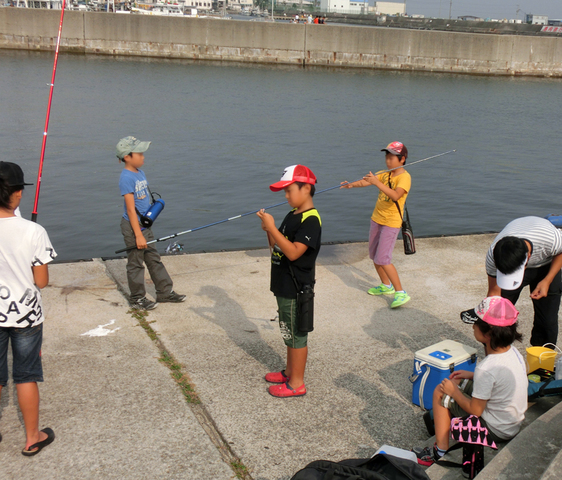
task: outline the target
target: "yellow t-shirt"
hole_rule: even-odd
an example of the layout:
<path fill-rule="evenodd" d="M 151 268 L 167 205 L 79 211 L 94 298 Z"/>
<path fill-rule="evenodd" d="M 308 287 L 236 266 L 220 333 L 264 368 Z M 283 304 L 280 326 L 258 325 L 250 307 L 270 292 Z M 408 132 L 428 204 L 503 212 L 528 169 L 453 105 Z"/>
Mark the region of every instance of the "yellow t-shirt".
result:
<path fill-rule="evenodd" d="M 378 224 L 391 227 L 398 228 L 402 227 L 402 219 L 395 202 L 386 195 L 383 191 L 379 191 L 378 199 L 374 210 L 371 219 Z M 377 175 L 378 178 L 383 184 L 388 185 L 390 180 L 390 187 L 395 191 L 398 187 L 405 190 L 405 193 L 398 201 L 402 215 L 404 214 L 404 207 L 408 193 L 411 187 L 411 175 L 405 171 L 397 176 L 391 176 L 391 172 L 387 172 Z"/>

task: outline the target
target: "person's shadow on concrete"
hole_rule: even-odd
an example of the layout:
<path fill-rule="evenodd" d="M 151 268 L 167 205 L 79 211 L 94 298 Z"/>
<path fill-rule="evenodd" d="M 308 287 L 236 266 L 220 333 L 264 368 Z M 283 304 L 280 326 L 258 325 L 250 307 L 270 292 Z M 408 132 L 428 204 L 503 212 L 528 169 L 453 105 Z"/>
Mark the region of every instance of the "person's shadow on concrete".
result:
<path fill-rule="evenodd" d="M 454 327 L 438 318 L 424 311 L 406 307 L 399 309 L 381 308 L 375 311 L 371 318 L 371 323 L 363 327 L 366 334 L 378 341 L 384 343 L 391 348 L 406 348 L 412 352 L 412 359 L 415 352 L 446 339 L 455 341 L 475 348 L 479 346 L 474 337 L 470 327 L 458 320 L 458 328 Z"/>
<path fill-rule="evenodd" d="M 410 439 L 414 436 L 422 438 L 428 438 L 420 415 L 412 405 L 410 400 L 406 399 L 384 382 L 379 384 L 368 381 L 353 373 L 340 375 L 333 381 L 336 386 L 346 389 L 358 397 L 365 405 L 359 416 L 361 423 L 376 444 L 371 447 L 367 446 L 359 446 L 357 453 L 357 457 L 362 458 L 373 455 L 378 448 L 385 444 L 400 448 L 409 449 L 414 445 L 404 445 L 404 439 Z M 397 377 L 402 376 L 402 380 L 409 385 L 408 377 L 411 364 L 409 364 L 408 373 L 402 372 L 404 366 L 395 370 L 393 374 Z"/>
<path fill-rule="evenodd" d="M 206 296 L 214 302 L 214 307 L 194 307 L 190 308 L 197 314 L 215 324 L 224 330 L 232 342 L 260 363 L 267 367 L 269 371 L 276 371 L 284 368 L 285 363 L 281 356 L 266 343 L 261 337 L 258 328 L 245 314 L 243 309 L 236 301 L 229 297 L 228 293 L 221 288 L 210 285 L 202 286 L 197 295 Z M 266 324 L 265 328 L 270 328 L 270 320 L 265 319 Z"/>
<path fill-rule="evenodd" d="M 364 260 L 368 255 L 368 248 L 363 244 L 345 244 L 341 245 L 328 245 L 319 252 L 318 264 L 325 268 L 340 279 L 347 287 L 362 291 L 366 291 L 379 283 L 378 276 L 371 261 L 370 265 L 372 268 L 372 275 L 355 266 L 356 263 Z"/>

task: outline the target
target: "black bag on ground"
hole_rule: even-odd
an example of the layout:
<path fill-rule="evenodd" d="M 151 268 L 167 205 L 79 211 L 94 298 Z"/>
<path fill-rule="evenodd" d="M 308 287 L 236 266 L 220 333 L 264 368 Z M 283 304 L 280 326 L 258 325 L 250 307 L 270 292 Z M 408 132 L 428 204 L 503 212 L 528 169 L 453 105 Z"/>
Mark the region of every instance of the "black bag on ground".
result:
<path fill-rule="evenodd" d="M 548 380 L 544 382 L 535 383 L 529 382 L 528 389 L 528 400 L 533 401 L 540 397 L 554 395 L 562 395 L 562 380 L 555 380 L 553 377 Z"/>
<path fill-rule="evenodd" d="M 303 469 L 296 473 L 291 480 L 404 480 L 430 480 L 423 468 L 416 463 L 409 460 L 382 453 L 374 456 L 368 459 L 350 459 L 339 462 L 335 462 L 323 460 L 315 461 L 309 464 Z"/>

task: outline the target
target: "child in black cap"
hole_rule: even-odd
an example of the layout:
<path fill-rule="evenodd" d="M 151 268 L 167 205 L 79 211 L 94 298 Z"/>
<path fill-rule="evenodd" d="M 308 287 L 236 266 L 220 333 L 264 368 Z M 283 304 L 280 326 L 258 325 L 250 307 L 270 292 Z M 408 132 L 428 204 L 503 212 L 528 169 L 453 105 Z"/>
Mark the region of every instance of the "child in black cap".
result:
<path fill-rule="evenodd" d="M 23 172 L 17 164 L 6 162 L 0 162 L 0 392 L 8 383 L 8 346 L 11 342 L 13 362 L 13 381 L 16 386 L 18 401 L 23 417 L 26 435 L 26 445 L 22 452 L 23 456 L 33 456 L 55 440 L 55 434 L 51 428 L 39 429 L 39 391 L 37 383 L 43 381 L 41 353 L 44 317 L 41 298 L 41 289 L 47 285 L 49 280 L 48 265 L 56 256 L 47 233 L 42 226 L 16 215 L 15 211 L 19 206 L 25 185 Z"/>

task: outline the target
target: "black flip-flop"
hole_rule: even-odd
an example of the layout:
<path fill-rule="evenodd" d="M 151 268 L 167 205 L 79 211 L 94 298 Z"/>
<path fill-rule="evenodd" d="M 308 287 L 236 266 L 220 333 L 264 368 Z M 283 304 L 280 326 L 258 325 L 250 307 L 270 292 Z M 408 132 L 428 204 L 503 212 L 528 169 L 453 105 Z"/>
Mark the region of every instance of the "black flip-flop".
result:
<path fill-rule="evenodd" d="M 47 438 L 44 440 L 32 445 L 27 449 L 23 449 L 21 453 L 25 456 L 33 456 L 39 453 L 42 449 L 50 444 L 55 440 L 55 436 L 54 431 L 50 428 L 46 428 L 40 431 L 47 434 Z"/>

